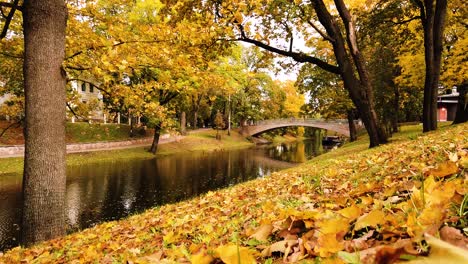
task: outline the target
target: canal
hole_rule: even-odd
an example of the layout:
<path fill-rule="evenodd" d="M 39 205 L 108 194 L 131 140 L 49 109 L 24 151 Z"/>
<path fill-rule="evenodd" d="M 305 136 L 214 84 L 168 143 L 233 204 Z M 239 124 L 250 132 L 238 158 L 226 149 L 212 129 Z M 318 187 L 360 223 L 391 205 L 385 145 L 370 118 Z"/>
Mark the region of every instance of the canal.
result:
<path fill-rule="evenodd" d="M 193 197 L 209 191 L 234 185 L 252 179 L 266 177 L 276 171 L 292 167 L 311 158 L 321 152 L 321 146 L 317 146 L 310 140 L 237 150 L 209 152 L 192 152 L 145 160 L 135 160 L 101 163 L 93 163 L 67 168 L 66 214 L 68 227 L 68 232 L 74 232 L 97 224 L 106 221 L 116 220 L 142 211 L 151 207 L 179 201 Z M 22 176 L 17 174 L 0 174 L 0 252 L 18 244 L 20 229 L 21 206 L 22 202 L 21 193 Z"/>

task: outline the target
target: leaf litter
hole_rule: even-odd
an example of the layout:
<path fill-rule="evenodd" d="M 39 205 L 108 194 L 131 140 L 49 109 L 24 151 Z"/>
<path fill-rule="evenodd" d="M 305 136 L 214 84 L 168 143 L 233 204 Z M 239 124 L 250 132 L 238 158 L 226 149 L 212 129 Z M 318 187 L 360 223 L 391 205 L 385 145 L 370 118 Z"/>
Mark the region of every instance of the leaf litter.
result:
<path fill-rule="evenodd" d="M 421 136 L 414 140 L 392 143 L 375 149 L 353 152 L 339 156 L 328 154 L 332 158 L 316 160 L 295 168 L 275 173 L 267 178 L 254 180 L 230 188 L 208 193 L 192 200 L 167 205 L 152 209 L 124 220 L 104 223 L 68 236 L 44 242 L 30 248 L 15 248 L 0 256 L 0 263 L 194 263 L 198 264 L 219 263 L 341 263 L 468 263 L 468 200 L 468 123 Z"/>

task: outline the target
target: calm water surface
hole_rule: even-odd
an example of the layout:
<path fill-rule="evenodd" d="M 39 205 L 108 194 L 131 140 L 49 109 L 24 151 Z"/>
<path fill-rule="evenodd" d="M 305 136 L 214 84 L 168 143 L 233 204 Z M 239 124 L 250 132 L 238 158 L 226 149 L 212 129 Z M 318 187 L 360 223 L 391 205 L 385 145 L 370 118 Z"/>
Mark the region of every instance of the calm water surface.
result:
<path fill-rule="evenodd" d="M 208 191 L 233 185 L 248 180 L 267 176 L 275 171 L 291 167 L 316 155 L 319 150 L 310 140 L 292 143 L 247 149 L 205 153 L 191 153 L 161 157 L 156 159 L 87 164 L 68 168 L 67 175 L 66 213 L 69 232 L 89 227 L 101 222 L 119 219 L 151 207 L 182 200 L 201 194 Z M 21 186 L 22 176 L 17 174 L 5 175 L 0 175 L 0 251 L 16 246 L 19 235 L 19 227 L 21 212 Z"/>

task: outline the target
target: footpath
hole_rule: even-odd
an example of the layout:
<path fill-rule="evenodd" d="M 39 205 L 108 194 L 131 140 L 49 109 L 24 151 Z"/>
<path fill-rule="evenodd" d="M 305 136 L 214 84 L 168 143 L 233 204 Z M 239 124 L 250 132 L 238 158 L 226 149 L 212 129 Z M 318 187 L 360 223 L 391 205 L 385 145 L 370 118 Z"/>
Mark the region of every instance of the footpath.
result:
<path fill-rule="evenodd" d="M 97 151 L 110 150 L 140 147 L 148 146 L 152 144 L 153 137 L 149 137 L 147 138 L 143 138 L 124 141 L 97 142 L 87 143 L 79 143 L 67 144 L 67 153 L 76 153 Z M 20 157 L 24 156 L 25 149 L 24 145 L 10 145 L 8 146 L 0 146 L 0 158 Z M 171 135 L 167 134 L 165 135 L 161 135 L 159 142 L 159 144 L 163 144 L 181 140 L 185 136 L 177 135 Z"/>

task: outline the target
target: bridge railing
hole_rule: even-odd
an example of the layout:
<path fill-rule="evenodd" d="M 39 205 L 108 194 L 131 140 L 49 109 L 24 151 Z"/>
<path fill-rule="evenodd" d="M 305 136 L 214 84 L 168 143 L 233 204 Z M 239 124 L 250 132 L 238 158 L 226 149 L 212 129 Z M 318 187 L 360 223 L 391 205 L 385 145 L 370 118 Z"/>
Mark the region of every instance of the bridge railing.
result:
<path fill-rule="evenodd" d="M 304 123 L 311 123 L 324 122 L 328 123 L 345 124 L 348 122 L 346 119 L 338 119 L 330 120 L 322 119 L 302 118 L 282 118 L 284 119 L 279 119 L 261 120 L 257 121 L 250 125 L 256 126 L 254 125 L 271 125 L 289 123 L 301 122 Z"/>

